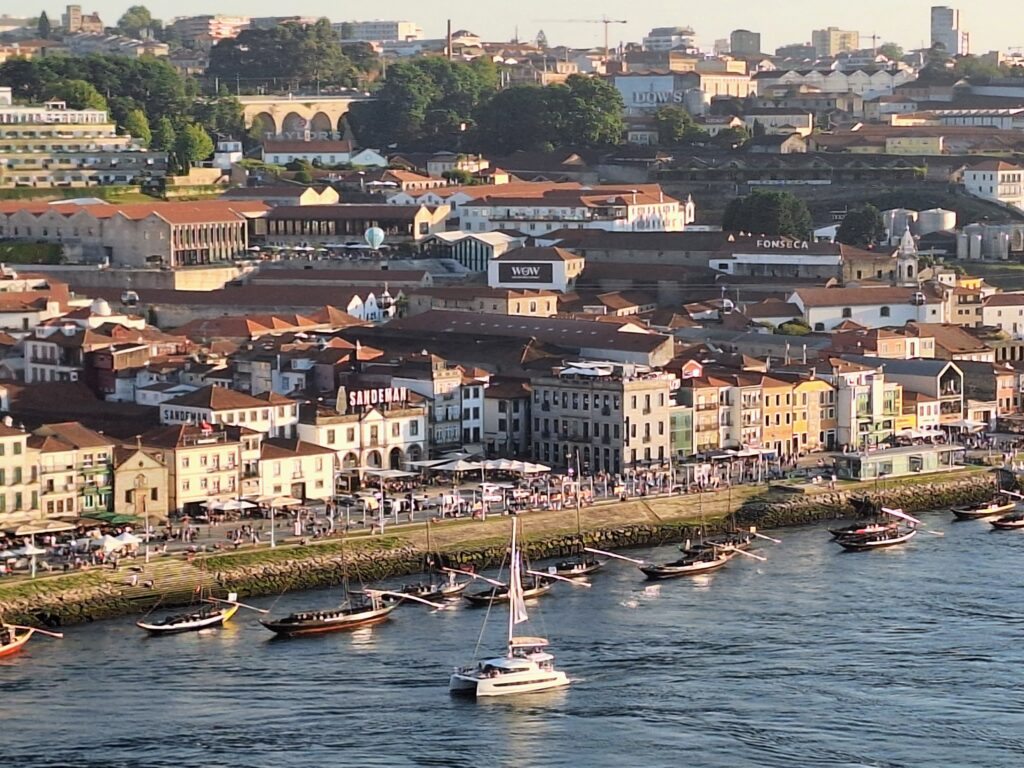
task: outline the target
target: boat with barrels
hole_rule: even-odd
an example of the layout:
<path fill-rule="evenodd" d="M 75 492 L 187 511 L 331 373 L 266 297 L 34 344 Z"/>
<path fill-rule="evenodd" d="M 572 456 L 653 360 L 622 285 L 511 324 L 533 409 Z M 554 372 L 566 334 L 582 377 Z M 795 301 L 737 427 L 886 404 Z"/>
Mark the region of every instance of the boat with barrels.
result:
<path fill-rule="evenodd" d="M 341 606 L 329 610 L 295 612 L 281 618 L 261 620 L 262 626 L 279 636 L 290 637 L 358 629 L 379 624 L 387 620 L 400 601 L 388 598 L 378 593 L 369 591 L 364 593 L 351 593 Z"/>
<path fill-rule="evenodd" d="M 830 534 L 836 539 L 851 535 L 861 535 L 882 533 L 890 522 L 882 519 L 881 507 L 875 502 L 868 498 L 860 497 L 850 499 L 850 503 L 853 508 L 858 521 L 846 526 L 829 529 Z"/>
<path fill-rule="evenodd" d="M 879 511 L 893 519 L 880 525 L 880 530 L 874 527 L 869 530 L 854 532 L 836 537 L 836 541 L 844 550 L 856 552 L 868 551 L 896 546 L 906 543 L 915 536 L 922 521 L 898 509 L 883 507 Z"/>
<path fill-rule="evenodd" d="M 950 509 L 956 520 L 970 520 L 979 519 L 1001 515 L 1005 515 L 1013 511 L 1016 506 L 1014 502 L 1008 502 L 1004 500 L 996 499 L 982 505 L 954 507 Z"/>
<path fill-rule="evenodd" d="M 582 578 L 592 574 L 603 568 L 605 563 L 596 557 L 581 551 L 579 554 L 557 562 L 548 569 L 550 573 L 566 578 Z"/>

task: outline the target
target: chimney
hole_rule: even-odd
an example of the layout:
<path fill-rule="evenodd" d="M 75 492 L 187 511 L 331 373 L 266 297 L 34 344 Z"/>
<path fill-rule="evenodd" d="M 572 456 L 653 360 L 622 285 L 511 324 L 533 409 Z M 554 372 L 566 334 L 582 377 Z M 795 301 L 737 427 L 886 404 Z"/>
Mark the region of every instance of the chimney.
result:
<path fill-rule="evenodd" d="M 449 61 L 453 61 L 452 38 L 452 24 L 451 19 L 447 19 L 447 57 Z"/>

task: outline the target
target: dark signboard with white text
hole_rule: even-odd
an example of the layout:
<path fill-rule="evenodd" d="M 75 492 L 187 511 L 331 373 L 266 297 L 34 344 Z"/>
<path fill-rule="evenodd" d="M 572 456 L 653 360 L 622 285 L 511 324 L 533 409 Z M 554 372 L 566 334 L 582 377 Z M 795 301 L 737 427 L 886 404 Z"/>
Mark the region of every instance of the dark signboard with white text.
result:
<path fill-rule="evenodd" d="M 553 279 L 553 265 L 549 263 L 498 263 L 498 278 L 500 283 L 551 283 Z"/>

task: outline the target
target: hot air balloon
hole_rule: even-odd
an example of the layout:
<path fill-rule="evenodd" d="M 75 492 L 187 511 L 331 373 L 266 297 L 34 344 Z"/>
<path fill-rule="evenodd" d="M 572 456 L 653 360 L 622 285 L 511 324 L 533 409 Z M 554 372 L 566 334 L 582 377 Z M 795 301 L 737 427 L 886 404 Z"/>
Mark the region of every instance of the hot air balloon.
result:
<path fill-rule="evenodd" d="M 365 232 L 364 236 L 365 240 L 372 250 L 376 251 L 380 248 L 385 238 L 385 233 L 380 227 L 371 227 Z"/>

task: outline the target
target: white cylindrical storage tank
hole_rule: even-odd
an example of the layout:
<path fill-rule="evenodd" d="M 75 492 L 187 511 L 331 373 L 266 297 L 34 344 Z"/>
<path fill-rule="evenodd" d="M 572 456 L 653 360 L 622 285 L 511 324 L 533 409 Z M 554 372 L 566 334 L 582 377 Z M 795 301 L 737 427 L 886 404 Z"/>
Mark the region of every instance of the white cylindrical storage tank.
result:
<path fill-rule="evenodd" d="M 956 212 L 938 208 L 921 211 L 917 218 L 918 233 L 922 235 L 940 231 L 945 231 L 954 229 L 956 225 Z"/>
<path fill-rule="evenodd" d="M 983 258 L 982 243 L 982 234 L 969 234 L 968 259 L 980 260 Z"/>
<path fill-rule="evenodd" d="M 1009 258 L 1010 244 L 1010 235 L 1004 231 L 1000 231 L 997 235 L 994 242 L 994 258 L 1001 260 L 1006 260 Z"/>
<path fill-rule="evenodd" d="M 968 252 L 968 235 L 965 233 L 959 233 L 957 236 L 957 258 L 961 260 L 967 259 L 969 257 Z"/>
<path fill-rule="evenodd" d="M 901 239 L 908 226 L 910 226 L 912 233 L 915 231 L 915 225 L 918 215 L 916 211 L 910 209 L 900 208 L 886 210 L 882 212 L 883 221 L 887 231 L 890 242 L 896 243 Z"/>

